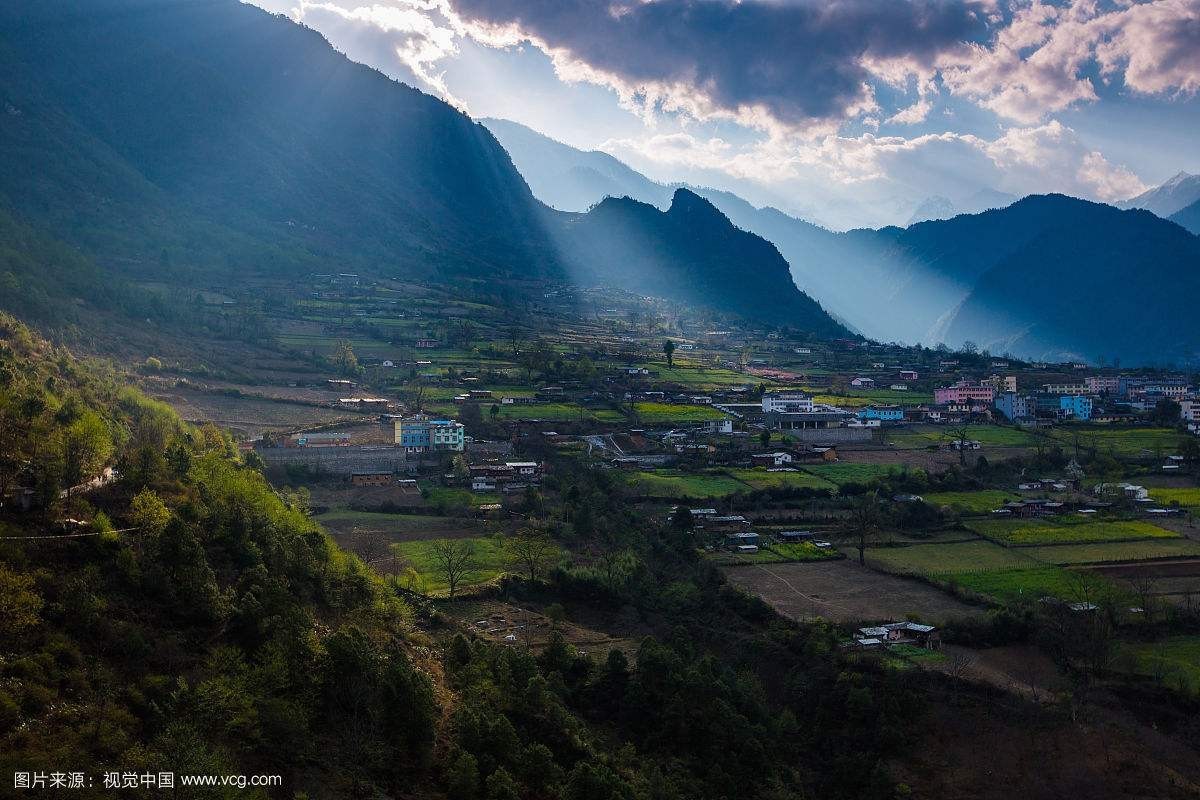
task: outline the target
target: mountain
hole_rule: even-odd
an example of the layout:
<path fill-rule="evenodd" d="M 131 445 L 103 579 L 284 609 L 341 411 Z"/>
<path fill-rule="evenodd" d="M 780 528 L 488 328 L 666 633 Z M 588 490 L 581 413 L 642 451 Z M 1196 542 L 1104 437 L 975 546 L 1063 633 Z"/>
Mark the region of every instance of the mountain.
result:
<path fill-rule="evenodd" d="M 1193 299 L 1200 290 L 1200 240 L 1173 224 L 1140 210 L 1121 211 L 1109 206 L 1056 195 L 1028 198 L 1013 206 L 1033 218 L 1050 219 L 1050 224 L 1012 228 L 1021 240 L 978 277 L 972 290 L 945 321 L 945 339 L 953 342 L 972 341 L 995 352 L 1014 352 L 1047 359 L 1089 359 L 1101 355 L 1118 357 L 1128 363 L 1196 363 L 1200 358 L 1200 331 L 1194 325 L 1178 324 L 1195 316 Z"/>
<path fill-rule="evenodd" d="M 350 61 L 315 31 L 234 0 L 48 0 L 0 9 L 0 224 L 24 231 L 20 240 L 39 243 L 40 253 L 68 251 L 115 285 L 122 278 L 208 285 L 242 280 L 248 273 L 279 277 L 334 269 L 435 278 L 462 275 L 492 279 L 562 278 L 581 261 L 563 248 L 568 219 L 539 202 L 489 129 L 441 101 Z M 747 240 L 726 223 L 705 231 L 686 232 L 687 219 L 676 219 L 671 242 L 644 242 L 664 263 L 679 264 L 698 237 L 730 263 L 699 259 L 719 277 L 746 263 L 737 245 Z M 589 162 L 566 167 L 591 195 L 653 190 L 664 209 L 672 195 L 605 154 L 590 154 Z M 39 305 L 66 307 L 96 302 L 99 294 L 51 280 L 27 258 L 11 260 L 22 266 L 0 291 L 0 301 L 20 312 L 19 298 L 29 291 L 49 292 Z M 605 261 L 592 259 L 592 279 L 624 286 L 645 284 L 624 270 L 600 271 Z M 706 301 L 724 312 L 721 295 L 710 293 Z M 547 171 L 564 164 L 564 159 L 545 158 Z M 742 303 L 736 308 L 753 316 L 760 310 Z M 707 287 L 719 278 L 694 278 Z"/>
<path fill-rule="evenodd" d="M 1170 220 L 1182 226 L 1195 235 L 1200 236 L 1200 200 L 1199 200 L 1170 216 Z"/>
<path fill-rule="evenodd" d="M 751 233 L 739 229 L 711 203 L 688 189 L 677 189 L 666 212 L 632 198 L 606 198 L 584 215 L 567 215 L 559 234 L 565 251 L 570 252 L 575 278 L 583 284 L 602 280 L 639 293 L 676 299 L 687 303 L 808 330 L 821 335 L 839 336 L 848 333 L 815 302 L 795 287 L 787 263 L 772 244 Z"/>
<path fill-rule="evenodd" d="M 630 197 L 665 209 L 671 202 L 673 189 L 648 178 L 607 153 L 596 151 L 583 151 L 549 138 L 521 124 L 501 119 L 486 118 L 481 121 L 500 142 L 512 157 L 536 197 L 553 208 L 565 211 L 586 211 L 605 197 Z"/>
<path fill-rule="evenodd" d="M 1200 175 L 1194 175 L 1181 171 L 1164 183 L 1137 196 L 1118 203 L 1117 207 L 1124 209 L 1135 208 L 1146 209 L 1163 218 L 1167 218 L 1200 200 Z"/>
<path fill-rule="evenodd" d="M 905 226 L 907 227 L 920 222 L 936 219 L 945 219 L 955 216 L 958 212 L 957 208 L 952 201 L 945 197 L 938 195 L 928 198 L 920 203 L 913 212 Z"/>

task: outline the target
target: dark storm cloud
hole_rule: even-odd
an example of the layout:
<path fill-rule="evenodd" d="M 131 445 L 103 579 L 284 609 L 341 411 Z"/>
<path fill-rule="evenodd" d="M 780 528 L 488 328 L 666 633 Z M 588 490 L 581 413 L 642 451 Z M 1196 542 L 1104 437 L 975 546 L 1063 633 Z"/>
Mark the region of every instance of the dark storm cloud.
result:
<path fill-rule="evenodd" d="M 863 84 L 873 78 L 863 61 L 903 63 L 905 69 L 928 71 L 939 54 L 987 34 L 982 4 L 933 0 L 801 0 L 790 2 L 763 0 L 657 0 L 653 2 L 588 0 L 450 0 L 452 7 L 466 20 L 498 26 L 514 26 L 524 35 L 567 53 L 574 59 L 630 85 L 684 86 L 712 106 L 729 112 L 762 105 L 780 123 L 799 124 L 816 119 L 835 119 L 864 98 Z"/>

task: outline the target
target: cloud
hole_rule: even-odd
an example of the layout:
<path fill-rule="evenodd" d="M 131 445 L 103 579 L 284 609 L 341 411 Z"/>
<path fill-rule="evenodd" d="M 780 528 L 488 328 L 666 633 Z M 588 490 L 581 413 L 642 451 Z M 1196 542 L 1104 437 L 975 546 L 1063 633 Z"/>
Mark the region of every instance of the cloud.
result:
<path fill-rule="evenodd" d="M 1124 2 L 1103 8 L 1097 0 L 1074 0 L 1064 5 L 1036 0 L 1026 5 L 1017 5 L 1009 24 L 1001 28 L 991 43 L 972 43 L 962 51 L 946 54 L 938 64 L 943 82 L 951 92 L 970 99 L 1004 117 L 1029 124 L 1078 104 L 1097 101 L 1098 96 L 1092 73 L 1098 70 L 1104 81 L 1118 81 L 1137 94 L 1195 93 L 1200 87 L 1200 0 L 1158 0 L 1136 4 Z"/>
<path fill-rule="evenodd" d="M 729 118 L 760 130 L 821 131 L 877 109 L 872 84 L 876 79 L 895 84 L 914 76 L 927 80 L 941 58 L 986 31 L 984 11 L 990 4 L 973 0 L 803 0 L 788 2 L 705 0 L 448 0 L 469 35 L 496 46 L 528 41 L 552 56 L 558 74 L 565 80 L 599 83 L 615 89 L 625 103 L 649 114 L 659 111 L 680 112 L 697 119 Z"/>

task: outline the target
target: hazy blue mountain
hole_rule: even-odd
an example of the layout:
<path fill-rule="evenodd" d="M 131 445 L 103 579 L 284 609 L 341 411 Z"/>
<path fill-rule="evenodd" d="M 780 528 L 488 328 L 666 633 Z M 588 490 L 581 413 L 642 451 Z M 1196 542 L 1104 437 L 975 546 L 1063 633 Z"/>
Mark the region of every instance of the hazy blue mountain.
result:
<path fill-rule="evenodd" d="M 951 342 L 972 341 L 995 352 L 1012 352 L 1039 358 L 1077 358 L 1118 357 L 1127 363 L 1197 362 L 1200 358 L 1200 327 L 1190 323 L 1195 314 L 1194 299 L 1200 291 L 1200 240 L 1175 225 L 1142 210 L 1123 210 L 1059 195 L 1028 197 L 1005 211 L 993 212 L 996 221 L 1019 236 L 1021 243 L 993 262 L 946 321 L 945 336 Z M 1031 222 L 1050 219 L 1049 224 Z"/>
<path fill-rule="evenodd" d="M 640 293 L 673 298 L 698 306 L 724 310 L 825 335 L 843 335 L 847 332 L 814 301 L 795 287 L 786 261 L 772 244 L 751 233 L 739 229 L 711 203 L 687 189 L 677 189 L 667 211 L 631 198 L 606 198 L 584 215 L 568 215 L 561 233 L 565 251 L 573 253 L 573 265 L 581 283 L 603 280 Z"/>
<path fill-rule="evenodd" d="M 1182 226 L 1195 235 L 1200 236 L 1200 200 L 1199 200 L 1170 216 L 1170 220 Z"/>
<path fill-rule="evenodd" d="M 1200 200 L 1200 175 L 1194 175 L 1181 171 L 1164 183 L 1137 196 L 1116 204 L 1120 209 L 1139 208 L 1148 210 L 1163 218 L 1168 218 Z"/>
<path fill-rule="evenodd" d="M 936 219 L 948 219 L 959 213 L 958 209 L 951 200 L 943 196 L 935 195 L 924 200 L 916 207 L 907 222 L 905 227 L 921 222 Z"/>

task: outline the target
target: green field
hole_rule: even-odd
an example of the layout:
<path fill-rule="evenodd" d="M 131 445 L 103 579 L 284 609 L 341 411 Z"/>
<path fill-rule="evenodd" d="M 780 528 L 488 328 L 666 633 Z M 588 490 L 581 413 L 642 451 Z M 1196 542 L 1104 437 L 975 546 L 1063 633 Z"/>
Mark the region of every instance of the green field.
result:
<path fill-rule="evenodd" d="M 925 502 L 938 507 L 947 506 L 957 508 L 967 512 L 976 513 L 988 512 L 1003 505 L 1007 501 L 1016 499 L 1017 495 L 1001 490 L 983 490 L 979 491 L 945 492 L 922 495 Z"/>
<path fill-rule="evenodd" d="M 1182 488 L 1149 488 L 1151 498 L 1165 505 L 1171 505 L 1176 503 L 1180 506 L 1194 508 L 1200 507 L 1200 488 L 1192 487 Z"/>
<path fill-rule="evenodd" d="M 411 568 L 415 573 L 415 589 L 429 595 L 444 595 L 448 593 L 448 585 L 439 570 L 434 554 L 434 545 L 447 540 L 424 540 L 394 544 L 391 549 L 401 562 L 401 568 Z M 478 567 L 463 580 L 460 590 L 488 583 L 504 572 L 506 567 L 506 556 L 502 540 L 497 536 L 454 540 L 460 543 L 469 543 L 473 548 Z"/>
<path fill-rule="evenodd" d="M 931 403 L 933 399 L 932 394 L 910 391 L 895 391 L 888 389 L 882 389 L 842 394 L 832 394 L 822 393 L 818 390 L 813 390 L 814 402 L 828 404 L 848 408 L 856 408 L 872 404 L 894 404 L 913 405 L 923 403 Z"/>
<path fill-rule="evenodd" d="M 867 551 L 867 562 L 885 571 L 904 574 L 938 576 L 954 573 L 1017 569 L 1029 569 L 1037 564 L 1021 550 L 1006 548 L 984 540 L 976 540 L 967 542 L 924 544 L 887 548 L 872 548 Z"/>
<path fill-rule="evenodd" d="M 1073 572 L 1055 567 L 1033 567 L 1035 568 L 982 571 L 972 571 L 938 575 L 939 580 L 1002 601 L 1010 601 L 1021 597 L 1036 598 L 1051 596 L 1066 600 L 1078 600 L 1088 597 L 1095 597 L 1100 590 L 1109 591 L 1113 587 L 1101 578 L 1085 572 Z"/>
<path fill-rule="evenodd" d="M 1055 564 L 1084 564 L 1200 556 L 1200 543 L 1181 538 L 1125 542 L 1116 542 L 1020 548 L 1020 551 L 1046 563 Z"/>
<path fill-rule="evenodd" d="M 770 472 L 763 468 L 749 469 L 728 469 L 731 476 L 755 489 L 782 488 L 813 488 L 832 489 L 833 485 L 829 481 L 805 471 L 787 472 Z"/>
<path fill-rule="evenodd" d="M 967 526 L 986 538 L 1012 545 L 1042 545 L 1071 544 L 1150 539 L 1171 539 L 1180 538 L 1178 534 L 1143 521 L 1135 520 L 1090 520 L 1076 515 L 1054 519 L 1033 520 L 995 519 L 973 520 Z"/>
<path fill-rule="evenodd" d="M 893 465 L 844 463 L 831 463 L 808 466 L 803 467 L 805 471 L 838 485 L 846 483 L 866 483 L 876 478 L 885 476 L 891 472 L 900 472 L 899 468 Z"/>
<path fill-rule="evenodd" d="M 723 565 L 745 565 L 820 561 L 841 558 L 841 553 L 833 548 L 819 548 L 808 542 L 800 543 L 784 543 L 765 545 L 756 553 L 745 554 L 722 551 L 716 551 L 707 555 L 712 560 Z"/>
<path fill-rule="evenodd" d="M 609 422 L 621 422 L 625 417 L 618 411 L 611 409 L 596 409 L 586 408 L 574 403 L 538 403 L 529 405 L 512 404 L 508 405 L 498 404 L 499 410 L 498 418 L 502 420 L 588 421 Z M 484 404 L 481 411 L 485 419 L 489 419 L 491 404 Z"/>
<path fill-rule="evenodd" d="M 721 472 L 696 474 L 685 473 L 677 470 L 634 471 L 626 476 L 626 483 L 635 491 L 646 496 L 673 498 L 691 497 L 696 498 L 719 497 L 741 491 L 750 491 L 751 487 Z"/>
<path fill-rule="evenodd" d="M 434 487 L 424 491 L 427 502 L 432 506 L 440 506 L 445 508 L 462 507 L 470 507 L 500 503 L 502 498 L 497 494 L 488 494 L 476 493 L 466 489 Z"/>
<path fill-rule="evenodd" d="M 1073 450 L 1077 441 L 1080 449 L 1094 449 L 1100 453 L 1121 456 L 1139 456 L 1144 451 L 1165 455 L 1174 453 L 1181 438 L 1180 432 L 1167 428 L 1112 428 L 1097 426 L 1077 426 L 1075 427 L 1050 429 L 1045 432 L 1047 437 L 1056 441 L 1066 450 Z"/>
<path fill-rule="evenodd" d="M 727 415 L 709 406 L 701 405 L 643 402 L 633 405 L 637 416 L 643 423 L 668 423 L 701 422 L 724 419 Z"/>
<path fill-rule="evenodd" d="M 1181 689 L 1192 694 L 1200 693 L 1200 636 L 1173 636 L 1157 642 L 1141 643 L 1126 643 L 1121 646 L 1116 662 L 1117 666 L 1129 672 L 1154 678 L 1172 688 Z"/>
<path fill-rule="evenodd" d="M 697 365 L 693 363 L 684 362 L 676 355 L 674 367 L 668 368 L 664 362 L 647 365 L 651 369 L 658 372 L 658 382 L 675 383 L 694 389 L 699 392 L 731 386 L 749 385 L 758 379 L 725 368 L 710 368 Z"/>
<path fill-rule="evenodd" d="M 986 446 L 1029 446 L 1035 441 L 1034 435 L 1027 431 L 1019 428 L 993 425 L 971 425 L 967 428 L 970 439 L 977 441 Z M 947 426 L 921 426 L 916 428 L 892 431 L 889 435 L 890 440 L 897 448 L 921 448 L 949 443 L 954 437 Z"/>
<path fill-rule="evenodd" d="M 427 533 L 431 539 L 451 531 L 472 531 L 481 530 L 484 523 L 477 519 L 436 516 L 400 514 L 346 510 L 333 510 L 315 516 L 314 520 L 331 530 L 342 531 L 351 531 L 355 529 L 383 531 L 388 534 L 410 536 L 418 536 Z"/>

